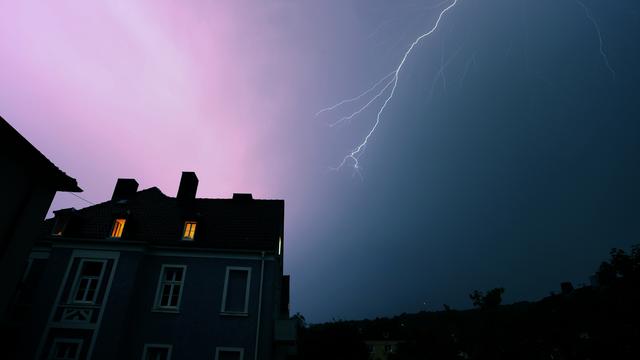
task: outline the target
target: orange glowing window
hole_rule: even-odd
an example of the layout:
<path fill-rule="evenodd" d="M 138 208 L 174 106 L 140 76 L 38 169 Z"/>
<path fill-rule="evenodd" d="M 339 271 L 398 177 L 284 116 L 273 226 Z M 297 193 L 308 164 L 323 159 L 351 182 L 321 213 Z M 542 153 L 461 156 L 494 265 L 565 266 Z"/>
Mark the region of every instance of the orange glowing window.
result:
<path fill-rule="evenodd" d="M 113 227 L 111 233 L 111 237 L 114 238 L 120 238 L 122 235 L 123 230 L 125 225 L 126 219 L 116 219 L 114 222 Z"/>
<path fill-rule="evenodd" d="M 185 222 L 184 230 L 182 240 L 186 240 L 190 241 L 194 240 L 196 227 L 197 223 L 193 221 L 189 221 Z"/>

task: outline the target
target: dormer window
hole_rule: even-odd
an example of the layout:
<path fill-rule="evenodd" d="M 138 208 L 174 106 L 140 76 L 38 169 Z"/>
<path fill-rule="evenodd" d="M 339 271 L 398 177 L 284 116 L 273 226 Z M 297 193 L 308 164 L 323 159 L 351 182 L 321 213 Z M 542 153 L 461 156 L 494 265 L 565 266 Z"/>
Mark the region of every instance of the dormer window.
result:
<path fill-rule="evenodd" d="M 195 237 L 195 233 L 197 222 L 193 221 L 186 221 L 184 226 L 183 237 L 182 235 L 182 240 L 189 241 L 193 241 Z"/>
<path fill-rule="evenodd" d="M 120 218 L 114 220 L 113 226 L 110 237 L 113 238 L 121 238 L 126 221 L 126 219 Z"/>

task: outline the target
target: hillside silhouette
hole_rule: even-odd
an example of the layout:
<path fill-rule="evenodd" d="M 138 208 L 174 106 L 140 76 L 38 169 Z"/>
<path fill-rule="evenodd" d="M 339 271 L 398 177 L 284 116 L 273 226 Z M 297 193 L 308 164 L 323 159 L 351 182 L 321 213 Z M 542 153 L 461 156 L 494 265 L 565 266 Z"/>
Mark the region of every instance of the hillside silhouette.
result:
<path fill-rule="evenodd" d="M 501 296 L 505 289 L 497 288 L 487 292 L 473 291 L 469 297 L 476 308 L 469 310 L 455 310 L 444 304 L 444 311 L 403 314 L 390 318 L 355 321 L 340 321 L 314 325 L 302 329 L 300 340 L 300 359 L 536 359 L 640 359 L 640 245 L 635 245 L 629 253 L 619 249 L 611 250 L 609 260 L 602 263 L 592 278 L 592 285 L 575 288 L 569 283 L 561 283 L 561 292 L 536 301 L 501 305 Z M 384 355 L 378 356 L 372 344 L 388 344 Z"/>

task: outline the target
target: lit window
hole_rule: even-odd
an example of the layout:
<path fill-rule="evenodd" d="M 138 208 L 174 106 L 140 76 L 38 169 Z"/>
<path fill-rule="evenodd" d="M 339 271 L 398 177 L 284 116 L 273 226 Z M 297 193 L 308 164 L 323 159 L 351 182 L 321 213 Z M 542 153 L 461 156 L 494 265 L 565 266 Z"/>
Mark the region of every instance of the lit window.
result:
<path fill-rule="evenodd" d="M 179 306 L 180 302 L 186 268 L 186 266 L 178 265 L 162 265 L 158 288 L 156 293 L 155 306 L 156 309 L 165 310 L 177 310 Z"/>
<path fill-rule="evenodd" d="M 184 226 L 184 230 L 182 240 L 185 240 L 190 241 L 194 240 L 196 227 L 197 223 L 193 221 L 187 221 Z"/>
<path fill-rule="evenodd" d="M 215 360 L 243 360 L 244 350 L 243 348 L 218 347 L 216 350 L 216 355 Z"/>
<path fill-rule="evenodd" d="M 225 314 L 229 314 L 246 315 L 248 311 L 250 280 L 250 274 L 251 268 L 241 267 L 227 267 L 221 312 Z"/>
<path fill-rule="evenodd" d="M 80 349 L 81 351 L 82 340 L 78 339 L 64 339 L 56 338 L 53 343 L 51 349 L 48 359 L 63 360 L 75 360 L 80 358 Z"/>
<path fill-rule="evenodd" d="M 105 261 L 99 260 L 86 260 L 84 259 L 80 262 L 73 289 L 70 303 L 78 303 L 93 304 L 95 303 L 99 288 L 103 277 L 105 265 Z"/>
<path fill-rule="evenodd" d="M 126 219 L 116 219 L 114 222 L 113 227 L 111 233 L 111 237 L 114 238 L 120 238 L 122 235 L 123 230 L 125 225 Z"/>
<path fill-rule="evenodd" d="M 149 344 L 145 344 L 142 359 L 145 360 L 169 360 L 171 353 L 171 345 Z"/>

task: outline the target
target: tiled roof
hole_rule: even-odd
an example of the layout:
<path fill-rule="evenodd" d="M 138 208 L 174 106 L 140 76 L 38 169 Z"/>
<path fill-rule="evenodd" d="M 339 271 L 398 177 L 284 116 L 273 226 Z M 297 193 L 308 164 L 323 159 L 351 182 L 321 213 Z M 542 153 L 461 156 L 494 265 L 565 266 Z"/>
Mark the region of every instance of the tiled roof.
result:
<path fill-rule="evenodd" d="M 279 239 L 283 233 L 284 211 L 284 200 L 225 199 L 214 199 L 198 198 L 190 200 L 181 200 L 164 195 L 158 188 L 154 187 L 138 192 L 127 201 L 109 201 L 75 211 L 63 233 L 63 238 L 90 239 L 105 239 L 109 237 L 113 223 L 116 218 L 127 218 L 122 237 L 112 241 L 140 241 L 155 245 L 178 246 L 185 247 L 275 251 Z M 181 241 L 184 221 L 196 220 L 197 224 L 194 241 Z M 56 219 L 50 219 L 45 222 L 44 231 L 49 235 Z"/>
<path fill-rule="evenodd" d="M 20 163 L 28 173 L 34 174 L 34 178 L 40 179 L 51 185 L 58 191 L 79 192 L 83 190 L 79 188 L 75 179 L 69 176 L 57 167 L 49 160 L 5 120 L 0 116 L 0 143 L 2 144 L 4 153 L 13 155 L 20 158 Z"/>

